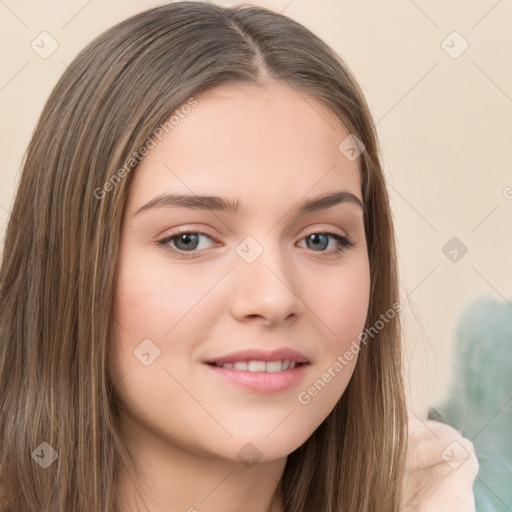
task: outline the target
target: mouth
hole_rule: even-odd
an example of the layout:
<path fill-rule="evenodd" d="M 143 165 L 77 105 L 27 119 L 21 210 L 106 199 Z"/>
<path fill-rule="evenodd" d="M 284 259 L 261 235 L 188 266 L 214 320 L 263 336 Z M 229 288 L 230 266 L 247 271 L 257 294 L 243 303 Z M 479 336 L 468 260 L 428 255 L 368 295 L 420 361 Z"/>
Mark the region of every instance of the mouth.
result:
<path fill-rule="evenodd" d="M 268 352 L 256 350 L 241 351 L 205 361 L 205 365 L 216 378 L 220 378 L 224 381 L 253 392 L 265 394 L 283 392 L 298 386 L 303 381 L 311 362 L 305 355 L 294 350 L 285 348 Z"/>
<path fill-rule="evenodd" d="M 255 373 L 259 373 L 263 372 L 270 373 L 275 373 L 285 371 L 293 370 L 293 369 L 310 363 L 306 362 L 298 362 L 294 360 L 280 360 L 272 361 L 250 360 L 221 363 L 212 362 L 207 364 L 218 368 L 231 369 L 237 371 L 247 371 Z"/>

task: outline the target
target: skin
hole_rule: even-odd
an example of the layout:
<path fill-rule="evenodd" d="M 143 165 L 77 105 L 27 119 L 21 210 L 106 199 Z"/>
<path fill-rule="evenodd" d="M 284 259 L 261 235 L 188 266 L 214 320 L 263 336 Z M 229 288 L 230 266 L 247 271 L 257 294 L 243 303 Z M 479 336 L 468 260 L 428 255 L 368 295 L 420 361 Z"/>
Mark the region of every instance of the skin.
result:
<path fill-rule="evenodd" d="M 141 474 L 136 482 L 144 494 L 145 509 L 124 469 L 119 476 L 119 491 L 125 512 L 148 510 L 152 512 L 263 512 L 283 510 L 276 484 L 284 471 L 287 456 L 305 442 L 332 410 L 346 388 L 356 364 L 356 356 L 307 404 L 299 403 L 298 394 L 306 390 L 347 351 L 364 327 L 369 301 L 370 277 L 362 208 L 347 202 L 298 217 L 291 209 L 300 201 L 343 189 L 362 199 L 358 160 L 350 161 L 337 147 L 350 133 L 326 106 L 278 81 L 266 81 L 263 86 L 225 84 L 196 95 L 197 106 L 147 154 L 134 172 L 123 223 L 115 309 L 117 332 L 110 344 L 109 368 L 122 406 L 120 418 L 126 440 Z M 311 363 L 298 387 L 266 395 L 241 388 L 211 373 L 203 360 L 247 348 L 271 349 L 289 346 L 306 354 Z M 247 213 L 241 214 L 167 206 L 135 212 L 153 198 L 163 192 L 205 194 L 240 200 Z M 178 229 L 207 233 L 184 259 L 157 243 Z M 336 255 L 337 241 L 332 238 L 319 247 L 307 242 L 311 234 L 332 231 L 349 237 L 354 245 Z M 248 235 L 261 245 L 263 253 L 249 265 L 235 250 Z M 143 339 L 150 339 L 160 351 L 160 355 L 147 367 L 133 353 Z M 249 468 L 236 453 L 249 442 L 256 446 L 261 459 Z M 179 252 L 183 246 L 176 240 L 167 244 Z"/>

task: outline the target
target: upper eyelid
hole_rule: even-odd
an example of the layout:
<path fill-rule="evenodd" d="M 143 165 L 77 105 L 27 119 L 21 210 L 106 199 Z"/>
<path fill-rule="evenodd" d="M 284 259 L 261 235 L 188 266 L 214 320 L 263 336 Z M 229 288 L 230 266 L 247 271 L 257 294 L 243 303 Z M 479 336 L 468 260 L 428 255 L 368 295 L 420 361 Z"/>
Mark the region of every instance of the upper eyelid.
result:
<path fill-rule="evenodd" d="M 175 236 L 179 236 L 181 234 L 187 234 L 192 233 L 196 234 L 205 235 L 215 240 L 218 238 L 214 235 L 200 229 L 194 228 L 184 228 L 186 229 L 177 228 L 177 230 L 167 234 L 159 237 L 159 239 L 166 238 L 171 238 Z M 348 234 L 343 232 L 342 228 L 337 228 L 339 231 L 336 230 L 336 228 L 328 227 L 324 227 L 320 228 L 313 228 L 307 231 L 301 238 L 317 233 L 332 233 L 347 237 L 349 237 Z"/>

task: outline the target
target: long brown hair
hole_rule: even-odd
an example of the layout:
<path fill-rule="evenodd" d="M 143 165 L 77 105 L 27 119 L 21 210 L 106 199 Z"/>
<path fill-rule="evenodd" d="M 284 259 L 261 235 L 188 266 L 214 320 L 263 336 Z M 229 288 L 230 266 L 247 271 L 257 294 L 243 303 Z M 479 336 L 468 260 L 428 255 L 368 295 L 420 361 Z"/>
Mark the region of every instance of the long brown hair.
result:
<path fill-rule="evenodd" d="M 115 385 L 107 370 L 107 344 L 113 332 L 113 306 L 121 223 L 133 171 L 127 163 L 177 108 L 199 92 L 224 83 L 261 83 L 266 77 L 285 82 L 298 92 L 322 101 L 366 147 L 359 159 L 371 280 L 370 301 L 366 327 L 374 326 L 380 315 L 399 302 L 397 266 L 392 218 L 372 119 L 361 89 L 339 55 L 302 25 L 265 8 L 246 5 L 227 8 L 204 2 L 175 2 L 138 14 L 109 29 L 86 47 L 67 68 L 46 103 L 25 156 L 22 174 L 7 229 L 0 275 L 0 440 L 0 505 L 2 512 L 120 512 L 114 486 L 119 465 L 131 463 L 118 431 Z M 400 321 L 387 322 L 361 349 L 355 371 L 346 391 L 329 416 L 303 445 L 289 455 L 280 486 L 286 512 L 396 512 L 401 506 L 406 435 L 406 415 L 401 370 Z"/>

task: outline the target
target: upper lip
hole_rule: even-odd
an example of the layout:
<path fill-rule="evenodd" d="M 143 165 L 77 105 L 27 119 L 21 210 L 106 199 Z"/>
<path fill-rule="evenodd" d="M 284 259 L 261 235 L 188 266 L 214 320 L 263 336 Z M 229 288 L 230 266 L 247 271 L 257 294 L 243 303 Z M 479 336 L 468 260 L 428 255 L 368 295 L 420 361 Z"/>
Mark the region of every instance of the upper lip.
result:
<path fill-rule="evenodd" d="M 259 349 L 249 349 L 235 352 L 225 355 L 206 360 L 205 363 L 209 364 L 214 363 L 220 365 L 227 363 L 233 363 L 239 361 L 254 360 L 268 362 L 272 361 L 285 360 L 294 361 L 297 363 L 309 363 L 310 361 L 307 356 L 291 348 L 281 348 L 270 351 L 266 351 Z"/>

